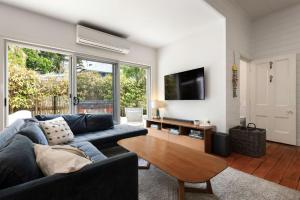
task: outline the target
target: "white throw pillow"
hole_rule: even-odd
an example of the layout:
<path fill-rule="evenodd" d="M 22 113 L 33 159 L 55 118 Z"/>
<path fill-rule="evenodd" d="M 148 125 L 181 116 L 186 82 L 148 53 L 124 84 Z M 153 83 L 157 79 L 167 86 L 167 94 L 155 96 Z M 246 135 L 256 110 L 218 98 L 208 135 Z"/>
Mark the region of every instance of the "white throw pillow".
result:
<path fill-rule="evenodd" d="M 73 133 L 70 128 L 66 121 L 61 117 L 59 117 L 54 119 L 45 121 L 39 121 L 39 123 L 42 128 L 43 129 L 49 144 L 52 145 L 62 144 L 67 143 L 73 140 L 74 136 Z"/>
<path fill-rule="evenodd" d="M 74 172 L 79 170 L 85 166 L 92 163 L 92 161 L 85 157 L 84 158 L 84 153 L 80 153 L 81 150 L 78 149 L 67 145 L 61 145 L 60 147 L 56 146 L 52 146 L 35 144 L 34 146 L 34 150 L 36 155 L 36 161 L 39 167 L 43 173 L 44 175 L 48 176 L 59 173 L 69 173 Z M 73 153 L 71 152 L 75 152 L 78 151 L 77 153 Z"/>

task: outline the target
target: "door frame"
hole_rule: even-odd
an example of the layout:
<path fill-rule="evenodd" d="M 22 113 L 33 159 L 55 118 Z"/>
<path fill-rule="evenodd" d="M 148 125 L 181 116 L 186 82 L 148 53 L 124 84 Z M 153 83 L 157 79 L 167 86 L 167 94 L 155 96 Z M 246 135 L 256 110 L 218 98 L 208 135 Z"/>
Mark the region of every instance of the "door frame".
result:
<path fill-rule="evenodd" d="M 242 61 L 246 63 L 247 64 L 246 69 L 246 101 L 246 116 L 245 116 L 247 121 L 246 121 L 247 123 L 251 122 L 251 60 L 241 56 L 240 58 L 240 62 Z M 241 79 L 240 80 L 241 82 Z"/>

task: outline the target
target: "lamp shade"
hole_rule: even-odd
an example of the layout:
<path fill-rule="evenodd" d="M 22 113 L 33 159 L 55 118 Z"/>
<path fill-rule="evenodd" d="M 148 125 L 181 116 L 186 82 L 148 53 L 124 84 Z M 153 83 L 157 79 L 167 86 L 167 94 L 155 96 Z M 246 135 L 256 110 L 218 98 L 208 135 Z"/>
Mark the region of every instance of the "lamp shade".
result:
<path fill-rule="evenodd" d="M 151 101 L 151 107 L 154 108 L 164 108 L 166 105 L 164 101 L 158 100 L 155 100 Z"/>

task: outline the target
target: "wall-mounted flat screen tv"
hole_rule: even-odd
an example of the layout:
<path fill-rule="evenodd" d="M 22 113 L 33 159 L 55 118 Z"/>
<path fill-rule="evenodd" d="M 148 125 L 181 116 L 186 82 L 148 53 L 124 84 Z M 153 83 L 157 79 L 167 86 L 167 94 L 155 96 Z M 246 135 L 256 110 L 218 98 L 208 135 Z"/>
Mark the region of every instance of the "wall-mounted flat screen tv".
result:
<path fill-rule="evenodd" d="M 165 100 L 204 100 L 205 98 L 205 84 L 204 67 L 196 69 L 182 72 L 174 74 L 167 75 L 164 77 L 165 89 Z"/>

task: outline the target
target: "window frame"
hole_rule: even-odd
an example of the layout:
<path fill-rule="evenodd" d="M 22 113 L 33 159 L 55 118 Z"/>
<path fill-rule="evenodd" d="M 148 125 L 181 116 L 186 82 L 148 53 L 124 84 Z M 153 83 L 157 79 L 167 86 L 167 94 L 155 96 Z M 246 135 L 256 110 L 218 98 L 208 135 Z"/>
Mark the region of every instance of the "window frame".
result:
<path fill-rule="evenodd" d="M 69 114 L 76 114 L 75 106 L 73 104 L 73 98 L 77 95 L 76 86 L 76 72 L 77 58 L 87 59 L 93 61 L 106 63 L 114 65 L 113 66 L 113 117 L 116 124 L 120 124 L 120 66 L 123 64 L 131 65 L 131 66 L 143 68 L 147 70 L 147 83 L 146 87 L 147 97 L 147 114 L 150 118 L 152 114 L 151 104 L 152 92 L 152 69 L 150 65 L 141 64 L 137 63 L 124 61 L 86 54 L 60 48 L 35 43 L 25 42 L 17 40 L 9 39 L 4 39 L 4 67 L 3 71 L 4 73 L 3 78 L 4 82 L 3 85 L 4 89 L 3 100 L 3 116 L 3 128 L 7 127 L 8 123 L 9 108 L 8 104 L 9 100 L 8 84 L 8 46 L 12 44 L 15 45 L 26 48 L 34 49 L 56 53 L 62 54 L 70 57 L 69 72 Z"/>

